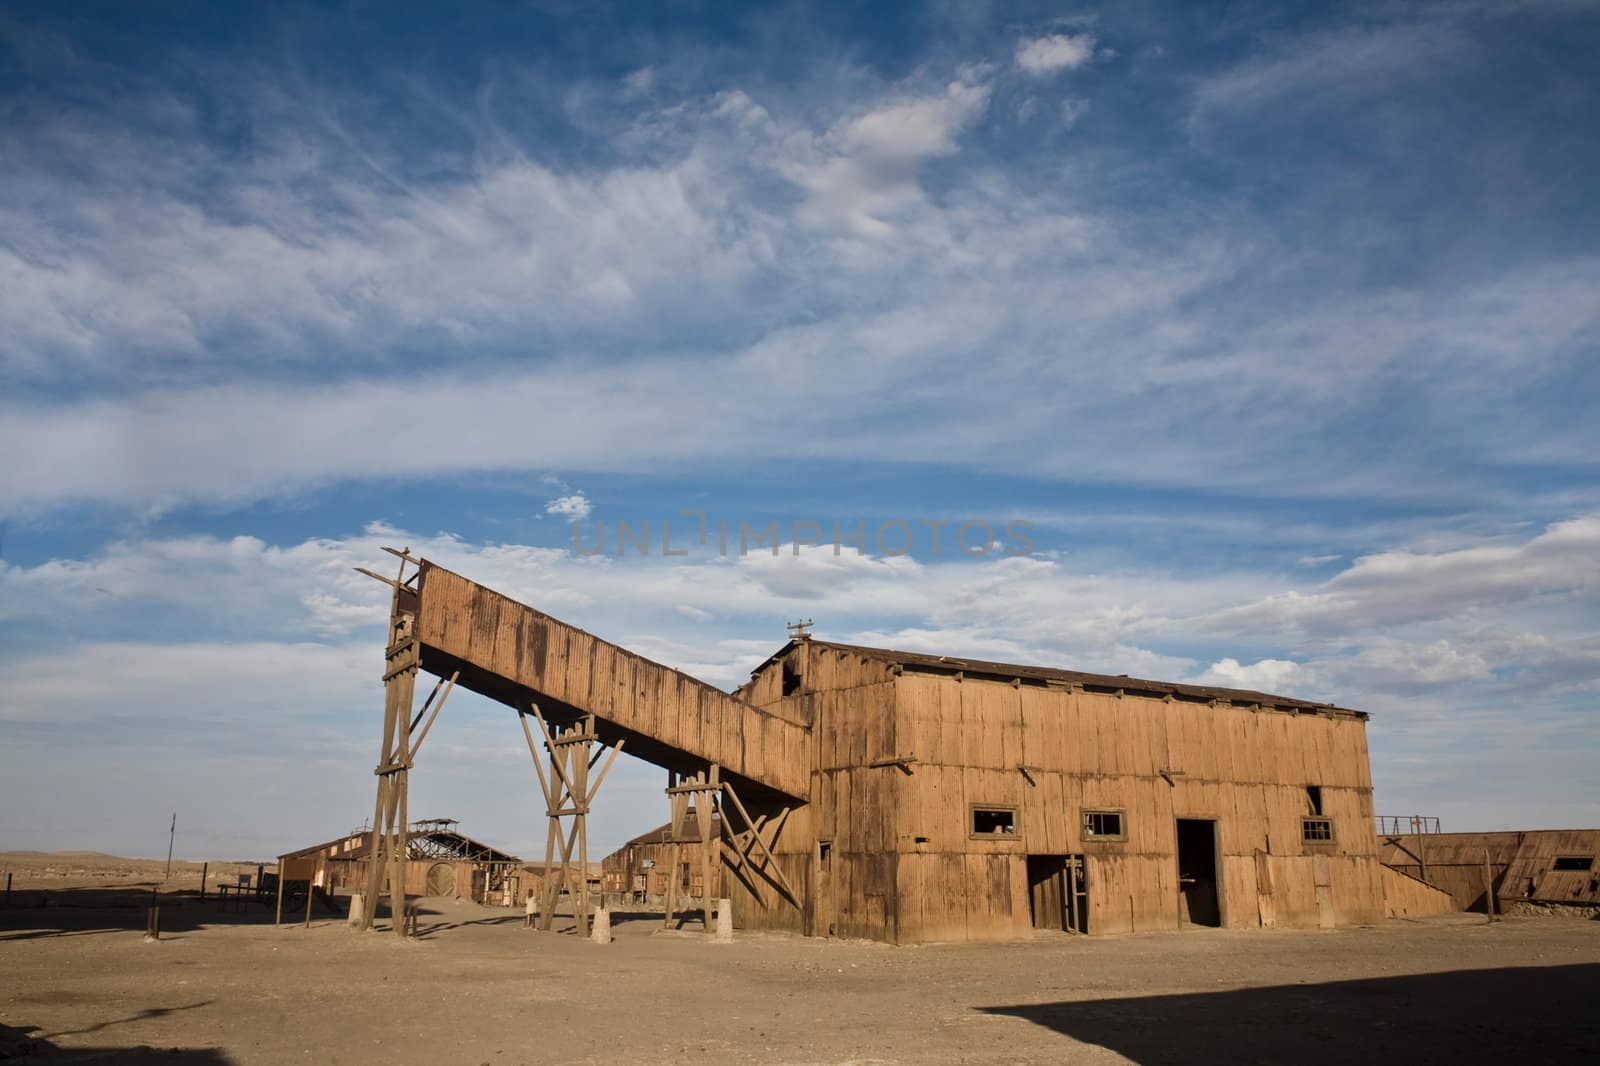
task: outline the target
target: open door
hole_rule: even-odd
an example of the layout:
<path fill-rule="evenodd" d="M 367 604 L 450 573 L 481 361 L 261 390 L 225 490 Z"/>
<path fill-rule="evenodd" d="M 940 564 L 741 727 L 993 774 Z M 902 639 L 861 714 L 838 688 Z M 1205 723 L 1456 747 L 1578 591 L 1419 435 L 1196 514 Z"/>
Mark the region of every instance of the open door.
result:
<path fill-rule="evenodd" d="M 1027 860 L 1031 920 L 1034 928 L 1078 932 L 1087 932 L 1087 897 L 1084 884 L 1082 855 L 1028 855 Z"/>
<path fill-rule="evenodd" d="M 1069 931 L 1067 917 L 1067 891 L 1065 856 L 1043 855 L 1028 855 L 1026 859 L 1032 926 L 1036 929 Z"/>
<path fill-rule="evenodd" d="M 1180 924 L 1218 927 L 1221 923 L 1221 902 L 1218 890 L 1216 824 L 1213 820 L 1177 819 L 1177 854 Z"/>

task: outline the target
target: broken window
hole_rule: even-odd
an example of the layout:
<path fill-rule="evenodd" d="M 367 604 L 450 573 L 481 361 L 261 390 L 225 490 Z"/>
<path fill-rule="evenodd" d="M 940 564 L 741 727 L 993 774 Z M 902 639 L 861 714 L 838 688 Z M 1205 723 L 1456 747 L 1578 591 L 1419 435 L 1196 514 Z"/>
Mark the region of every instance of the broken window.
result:
<path fill-rule="evenodd" d="M 801 677 L 798 667 L 785 659 L 782 665 L 782 696 L 789 696 L 798 692 L 801 687 Z"/>
<path fill-rule="evenodd" d="M 1014 835 L 1016 831 L 1016 809 L 1009 807 L 982 807 L 974 806 L 971 811 L 972 817 L 971 833 L 975 836 Z"/>
<path fill-rule="evenodd" d="M 1085 838 L 1121 840 L 1126 838 L 1123 813 L 1119 811 L 1097 810 L 1084 810 L 1083 815 L 1083 834 Z"/>
<path fill-rule="evenodd" d="M 1323 844 L 1332 843 L 1334 838 L 1331 819 L 1324 817 L 1308 817 L 1302 819 L 1302 838 L 1305 843 Z"/>
<path fill-rule="evenodd" d="M 1313 785 L 1307 785 L 1306 789 L 1311 815 L 1320 816 L 1324 815 L 1322 791 L 1321 786 Z"/>
<path fill-rule="evenodd" d="M 1556 871 L 1587 871 L 1591 869 L 1593 864 L 1593 857 L 1583 856 L 1557 856 L 1554 861 L 1552 869 Z"/>
<path fill-rule="evenodd" d="M 818 844 L 818 857 L 820 865 L 827 866 L 831 857 L 831 853 L 832 845 L 831 841 L 820 841 Z"/>

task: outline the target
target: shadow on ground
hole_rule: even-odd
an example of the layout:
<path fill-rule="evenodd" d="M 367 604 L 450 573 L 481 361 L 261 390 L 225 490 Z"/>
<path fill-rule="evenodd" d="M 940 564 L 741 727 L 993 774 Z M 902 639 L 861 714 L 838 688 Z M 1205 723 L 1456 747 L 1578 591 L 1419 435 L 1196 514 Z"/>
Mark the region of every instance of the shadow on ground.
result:
<path fill-rule="evenodd" d="M 40 1035 L 37 1026 L 16 1027 L 0 1024 L 0 1060 L 18 1060 L 54 1063 L 90 1062 L 124 1064 L 162 1063 L 174 1066 L 233 1066 L 234 1060 L 218 1049 L 131 1046 L 60 1047 L 49 1038 L 55 1034 Z"/>
<path fill-rule="evenodd" d="M 1303 1066 L 1371 1061 L 1476 1063 L 1600 1061 L 1600 1014 L 1594 1007 L 1600 964 L 1456 971 L 1399 977 L 1235 990 L 1223 992 L 984 1007 L 984 1013 L 1019 1017 L 1084 1042 L 1108 1048 L 1141 1065 L 1291 1063 Z"/>
<path fill-rule="evenodd" d="M 0 942 L 19 940 L 124 932 L 143 932 L 146 926 L 146 911 L 153 899 L 148 886 L 118 886 L 35 890 L 15 894 L 11 905 L 0 909 Z M 223 925 L 271 925 L 275 920 L 276 898 L 272 896 L 219 897 L 212 895 L 202 899 L 193 891 L 158 893 L 162 937 L 177 937 L 200 928 Z M 312 912 L 315 920 L 343 919 L 345 911 L 333 912 L 319 898 Z M 286 904 L 283 924 L 298 924 L 304 920 L 304 894 L 292 912 Z"/>

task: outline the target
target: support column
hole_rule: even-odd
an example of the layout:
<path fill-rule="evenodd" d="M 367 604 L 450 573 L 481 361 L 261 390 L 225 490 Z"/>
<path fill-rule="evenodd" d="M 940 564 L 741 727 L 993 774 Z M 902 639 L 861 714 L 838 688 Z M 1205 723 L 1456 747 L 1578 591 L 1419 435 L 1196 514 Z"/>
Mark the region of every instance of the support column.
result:
<path fill-rule="evenodd" d="M 552 930 L 556 903 L 564 886 L 574 903 L 577 934 L 589 936 L 589 905 L 586 819 L 596 794 L 625 742 L 619 740 L 591 785 L 589 776 L 604 749 L 595 750 L 598 740 L 595 716 L 585 715 L 572 724 L 548 723 L 536 702 L 529 711 L 518 714 L 547 805 L 548 824 L 543 907 L 538 927 L 545 931 Z M 538 724 L 549 760 L 549 774 L 544 773 L 539 748 L 527 720 L 530 713 Z M 572 818 L 571 829 L 563 831 L 562 818 Z M 559 851 L 560 873 L 551 873 Z"/>
<path fill-rule="evenodd" d="M 414 718 L 412 712 L 416 675 L 421 665 L 420 646 L 414 634 L 418 594 L 413 584 L 421 573 L 419 562 L 405 550 L 383 549 L 401 559 L 398 572 L 393 580 L 359 567 L 355 569 L 392 587 L 391 615 L 384 674 L 385 696 L 383 739 L 375 774 L 378 778 L 374 813 L 368 849 L 366 885 L 358 928 L 372 928 L 385 873 L 389 879 L 393 928 L 398 935 L 406 936 L 405 875 L 409 856 L 408 773 L 426 736 L 453 688 L 460 671 L 448 679 L 440 678 Z M 411 737 L 419 724 L 423 725 L 414 742 Z M 407 564 L 415 568 L 407 577 Z"/>
<path fill-rule="evenodd" d="M 404 557 L 394 585 L 389 642 L 386 649 L 384 730 L 379 762 L 374 772 L 379 777 L 368 857 L 368 872 L 361 929 L 372 928 L 385 872 L 389 875 L 392 923 L 397 935 L 405 935 L 405 863 L 407 850 L 407 802 L 411 715 L 416 672 L 421 660 L 414 634 L 414 614 L 402 609 L 403 576 L 406 563 Z"/>
<path fill-rule="evenodd" d="M 670 869 L 667 884 L 665 926 L 670 928 L 675 914 L 677 881 L 681 875 L 679 858 L 682 843 L 699 843 L 702 848 L 702 912 L 705 930 L 709 933 L 713 927 L 712 911 L 715 897 L 711 885 L 714 836 L 712 828 L 716 804 L 715 797 L 720 787 L 720 766 L 711 763 L 707 770 L 692 774 L 669 771 L 667 792 L 671 806 L 671 822 L 668 836 Z M 692 827 L 687 823 L 692 801 L 698 824 Z M 692 909 L 692 891 L 688 901 Z"/>

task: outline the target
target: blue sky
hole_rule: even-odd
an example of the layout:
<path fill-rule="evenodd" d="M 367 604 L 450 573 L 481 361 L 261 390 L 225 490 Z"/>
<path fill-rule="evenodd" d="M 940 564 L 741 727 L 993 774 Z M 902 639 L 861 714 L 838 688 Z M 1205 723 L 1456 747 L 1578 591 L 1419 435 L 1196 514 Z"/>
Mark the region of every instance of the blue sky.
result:
<path fill-rule="evenodd" d="M 379 544 L 406 545 L 566 619 L 729 688 L 778 645 L 796 616 L 834 639 L 1270 689 L 1367 709 L 1380 811 L 1441 815 L 1448 829 L 1600 825 L 1595 707 L 1600 687 L 1600 360 L 1598 7 L 1546 4 L 784 6 L 494 4 L 448 15 L 393 5 L 8 5 L 0 22 L 0 604 L 0 845 L 157 853 L 174 808 L 190 855 L 263 855 L 346 831 L 370 813 L 384 607 L 380 588 L 349 568 L 383 562 Z M 544 842 L 527 754 L 506 710 L 461 693 L 428 741 L 410 807 L 530 854 Z M 691 510 L 725 522 L 865 525 L 869 551 L 660 555 L 660 523 L 691 529 Z M 660 774 L 636 762 L 612 774 L 594 835 L 603 848 L 663 820 Z M 1028 523 L 1030 553 L 962 556 L 947 539 L 965 521 Z M 654 552 L 615 555 L 616 522 L 652 523 Z M 872 531 L 898 521 L 916 533 L 909 556 L 878 552 Z M 573 551 L 573 518 L 589 544 L 605 522 L 612 552 Z M 927 522 L 950 522 L 936 556 Z"/>

